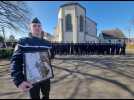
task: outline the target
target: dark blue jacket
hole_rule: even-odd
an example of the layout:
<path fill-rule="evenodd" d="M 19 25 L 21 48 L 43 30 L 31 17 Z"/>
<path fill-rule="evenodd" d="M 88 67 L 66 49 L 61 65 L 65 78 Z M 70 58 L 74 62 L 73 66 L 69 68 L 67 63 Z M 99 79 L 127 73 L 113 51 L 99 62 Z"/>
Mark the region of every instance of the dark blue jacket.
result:
<path fill-rule="evenodd" d="M 24 73 L 24 63 L 23 59 L 24 53 L 20 48 L 18 45 L 18 44 L 20 45 L 27 46 L 25 45 L 34 46 L 49 46 L 51 45 L 49 41 L 37 38 L 38 37 L 31 36 L 29 37 L 27 37 L 19 39 L 18 43 L 17 44 L 11 59 L 11 76 L 15 85 L 18 87 L 23 81 L 26 81 L 26 77 Z"/>

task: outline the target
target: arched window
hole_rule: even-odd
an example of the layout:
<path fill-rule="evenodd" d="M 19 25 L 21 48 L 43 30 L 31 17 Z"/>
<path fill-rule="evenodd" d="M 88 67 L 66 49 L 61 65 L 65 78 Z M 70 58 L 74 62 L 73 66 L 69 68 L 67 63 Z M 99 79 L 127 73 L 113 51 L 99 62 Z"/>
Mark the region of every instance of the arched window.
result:
<path fill-rule="evenodd" d="M 83 25 L 84 21 L 83 17 L 84 16 L 80 15 L 80 32 L 83 32 L 83 27 L 84 23 Z"/>
<path fill-rule="evenodd" d="M 67 14 L 65 18 L 66 27 L 66 31 L 72 31 L 72 19 L 71 14 Z"/>

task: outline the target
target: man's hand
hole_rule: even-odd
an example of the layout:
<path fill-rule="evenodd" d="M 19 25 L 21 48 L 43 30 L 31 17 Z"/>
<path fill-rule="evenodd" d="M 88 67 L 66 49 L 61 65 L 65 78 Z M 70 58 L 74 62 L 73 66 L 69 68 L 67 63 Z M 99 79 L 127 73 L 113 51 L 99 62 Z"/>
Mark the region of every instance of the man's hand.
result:
<path fill-rule="evenodd" d="M 19 90 L 20 88 L 23 92 L 27 92 L 28 91 L 33 87 L 31 83 L 27 81 L 23 81 L 19 86 Z"/>

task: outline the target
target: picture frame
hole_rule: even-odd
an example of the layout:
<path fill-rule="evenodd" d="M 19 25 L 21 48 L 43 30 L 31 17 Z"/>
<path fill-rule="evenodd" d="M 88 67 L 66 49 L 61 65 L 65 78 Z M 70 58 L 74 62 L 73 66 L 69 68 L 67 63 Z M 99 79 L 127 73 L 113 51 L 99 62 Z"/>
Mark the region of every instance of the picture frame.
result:
<path fill-rule="evenodd" d="M 49 51 L 47 50 L 42 51 L 44 50 L 40 51 L 36 51 L 32 52 L 34 51 L 29 52 L 25 52 L 24 55 L 25 69 L 25 73 L 27 81 L 28 81 L 33 84 L 49 79 L 53 78 L 54 76 L 52 67 L 51 62 L 49 56 Z"/>

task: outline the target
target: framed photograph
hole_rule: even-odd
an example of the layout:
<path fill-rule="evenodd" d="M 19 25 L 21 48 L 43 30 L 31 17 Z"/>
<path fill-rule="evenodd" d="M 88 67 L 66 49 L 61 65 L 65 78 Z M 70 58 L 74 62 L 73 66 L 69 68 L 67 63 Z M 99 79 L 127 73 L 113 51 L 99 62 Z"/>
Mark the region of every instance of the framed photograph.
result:
<path fill-rule="evenodd" d="M 27 80 L 33 84 L 47 79 L 52 78 L 54 77 L 52 68 L 50 59 L 49 58 L 49 53 L 47 51 L 43 51 L 39 52 L 39 51 L 37 52 L 32 52 L 24 53 L 25 67 L 25 71 Z"/>

